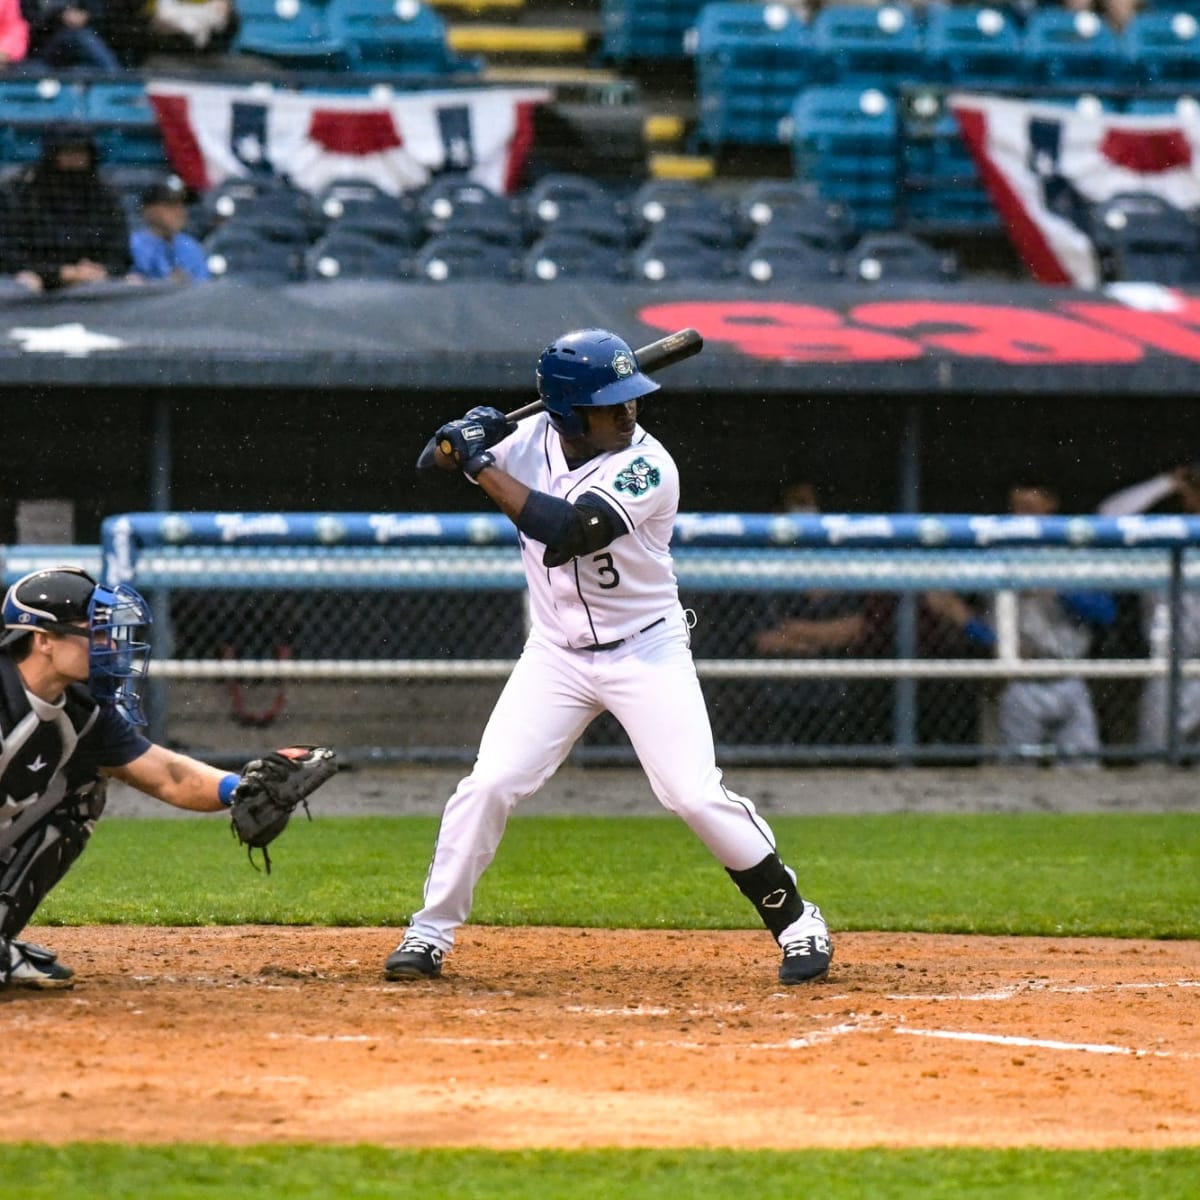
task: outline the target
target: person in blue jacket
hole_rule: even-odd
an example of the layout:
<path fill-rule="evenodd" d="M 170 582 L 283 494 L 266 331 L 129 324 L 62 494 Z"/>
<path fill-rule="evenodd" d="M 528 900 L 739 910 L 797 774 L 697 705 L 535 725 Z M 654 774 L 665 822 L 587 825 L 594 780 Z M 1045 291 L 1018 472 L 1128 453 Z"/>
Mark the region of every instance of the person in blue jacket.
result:
<path fill-rule="evenodd" d="M 153 185 L 142 194 L 140 203 L 142 224 L 131 233 L 130 246 L 134 276 L 147 280 L 170 280 L 178 282 L 202 281 L 211 278 L 205 253 L 199 242 L 185 231 L 188 220 L 187 197 L 183 186 L 177 179 L 172 178 Z"/>

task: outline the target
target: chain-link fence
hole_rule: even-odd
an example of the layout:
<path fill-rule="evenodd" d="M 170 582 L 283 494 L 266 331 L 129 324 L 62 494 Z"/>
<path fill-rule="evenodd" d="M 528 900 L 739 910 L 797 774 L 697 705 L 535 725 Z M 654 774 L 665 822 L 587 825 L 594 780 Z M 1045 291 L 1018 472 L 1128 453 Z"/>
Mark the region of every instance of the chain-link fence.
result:
<path fill-rule="evenodd" d="M 1186 548 L 1200 523 L 1180 518 L 1137 518 L 1137 528 L 1101 519 L 911 518 L 774 517 L 680 517 L 675 558 L 682 602 L 695 614 L 693 649 L 723 760 L 730 762 L 973 762 L 1001 759 L 1086 762 L 1184 757 L 1200 726 L 1200 592 L 1200 558 L 1193 567 Z M 211 754 L 242 754 L 248 727 L 272 730 L 272 740 L 336 742 L 351 758 L 470 760 L 496 694 L 521 649 L 527 628 L 524 580 L 511 528 L 499 517 L 404 516 L 389 536 L 404 544 L 381 545 L 378 529 L 355 542 L 355 517 L 269 517 L 282 525 L 243 523 L 219 545 L 191 544 L 205 517 L 145 518 L 176 540 L 107 554 L 107 567 L 148 593 L 156 612 L 153 710 L 156 736 Z M 588 730 L 574 753 L 582 761 L 624 761 L 633 757 L 623 730 L 605 715 Z M 970 549 L 943 532 L 954 522 L 974 522 Z M 296 529 L 297 520 L 315 523 L 308 535 Z"/>

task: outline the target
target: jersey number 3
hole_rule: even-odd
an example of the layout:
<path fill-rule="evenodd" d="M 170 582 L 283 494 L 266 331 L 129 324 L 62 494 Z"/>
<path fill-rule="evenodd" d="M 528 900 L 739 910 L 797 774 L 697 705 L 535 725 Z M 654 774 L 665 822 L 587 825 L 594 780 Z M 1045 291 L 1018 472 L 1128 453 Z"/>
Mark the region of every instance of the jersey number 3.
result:
<path fill-rule="evenodd" d="M 619 585 L 620 577 L 610 553 L 605 552 L 595 555 L 592 560 L 597 566 L 599 581 L 598 585 L 601 589 L 608 590 L 614 589 Z"/>

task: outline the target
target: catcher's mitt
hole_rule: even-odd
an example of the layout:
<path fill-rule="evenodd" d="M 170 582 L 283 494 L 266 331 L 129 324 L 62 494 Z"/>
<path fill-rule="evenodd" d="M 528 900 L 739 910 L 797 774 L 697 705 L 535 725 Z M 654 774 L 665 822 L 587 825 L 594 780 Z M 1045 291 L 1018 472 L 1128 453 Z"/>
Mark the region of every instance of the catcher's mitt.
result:
<path fill-rule="evenodd" d="M 231 829 L 241 844 L 246 845 L 252 864 L 254 848 L 262 849 L 265 869 L 270 873 L 270 860 L 267 848 L 283 831 L 297 806 L 303 805 L 308 816 L 307 797 L 339 770 L 333 750 L 323 747 L 299 746 L 282 749 L 250 762 L 244 767 L 232 797 L 231 812 Z"/>

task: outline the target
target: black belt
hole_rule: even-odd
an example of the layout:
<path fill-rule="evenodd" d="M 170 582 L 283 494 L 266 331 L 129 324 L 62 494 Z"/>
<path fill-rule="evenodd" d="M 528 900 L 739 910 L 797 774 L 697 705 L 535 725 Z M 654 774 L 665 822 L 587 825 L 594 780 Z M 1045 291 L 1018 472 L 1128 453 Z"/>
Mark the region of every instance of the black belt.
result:
<path fill-rule="evenodd" d="M 666 617 L 661 617 L 639 630 L 637 634 L 608 642 L 582 647 L 582 649 L 593 652 L 612 650 L 618 648 L 636 636 L 644 633 L 666 622 Z"/>

